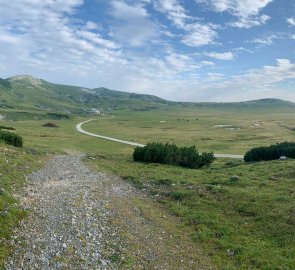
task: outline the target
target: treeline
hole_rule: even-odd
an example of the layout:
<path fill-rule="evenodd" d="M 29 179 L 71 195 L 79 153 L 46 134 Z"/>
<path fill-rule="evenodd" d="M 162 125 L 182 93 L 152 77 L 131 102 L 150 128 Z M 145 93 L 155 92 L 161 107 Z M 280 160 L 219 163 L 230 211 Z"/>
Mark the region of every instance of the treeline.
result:
<path fill-rule="evenodd" d="M 174 165 L 186 167 L 191 168 L 199 168 L 204 166 L 209 165 L 215 160 L 214 153 L 205 153 L 199 154 L 195 146 L 187 147 L 178 147 L 174 144 L 165 143 L 167 144 L 159 143 L 149 143 L 143 147 L 136 147 L 133 154 L 133 160 L 138 161 L 150 163 L 157 163 Z"/>
<path fill-rule="evenodd" d="M 247 162 L 256 161 L 260 161 L 275 160 L 280 158 L 281 156 L 285 156 L 289 158 L 295 158 L 295 142 L 281 142 L 283 143 L 279 143 L 266 147 L 259 147 L 253 148 L 246 153 L 243 159 Z"/>
<path fill-rule="evenodd" d="M 1 130 L 0 131 L 0 141 L 4 141 L 7 144 L 12 145 L 18 147 L 22 147 L 23 145 L 23 141 L 22 137 L 16 134 L 9 132 Z"/>

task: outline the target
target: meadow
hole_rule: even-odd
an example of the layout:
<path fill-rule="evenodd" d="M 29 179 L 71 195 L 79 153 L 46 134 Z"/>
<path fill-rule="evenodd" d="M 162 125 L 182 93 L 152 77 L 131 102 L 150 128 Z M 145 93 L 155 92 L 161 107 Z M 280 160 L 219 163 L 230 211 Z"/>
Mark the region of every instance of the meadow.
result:
<path fill-rule="evenodd" d="M 217 159 L 212 166 L 198 170 L 155 164 L 134 163 L 132 159 L 133 147 L 90 137 L 77 133 L 75 125 L 90 118 L 77 117 L 67 120 L 31 120 L 0 123 L 16 128 L 16 133 L 24 137 L 24 152 L 38 153 L 41 158 L 46 153 L 59 153 L 73 151 L 80 151 L 88 154 L 87 162 L 95 169 L 113 173 L 121 177 L 146 193 L 170 213 L 179 217 L 182 221 L 182 230 L 191 230 L 191 238 L 197 246 L 201 246 L 219 269 L 295 269 L 295 192 L 294 188 L 295 172 L 295 160 L 263 162 L 246 164 L 241 160 Z M 84 124 L 83 128 L 90 132 L 145 144 L 149 142 L 168 142 L 183 146 L 195 145 L 199 151 L 212 151 L 225 154 L 244 154 L 249 148 L 284 141 L 294 141 L 295 133 L 294 112 L 264 111 L 253 111 L 247 110 L 174 107 L 168 110 L 134 111 L 123 110 L 114 112 L 110 115 L 95 117 L 95 121 Z M 42 127 L 45 122 L 54 122 L 59 128 Z"/>

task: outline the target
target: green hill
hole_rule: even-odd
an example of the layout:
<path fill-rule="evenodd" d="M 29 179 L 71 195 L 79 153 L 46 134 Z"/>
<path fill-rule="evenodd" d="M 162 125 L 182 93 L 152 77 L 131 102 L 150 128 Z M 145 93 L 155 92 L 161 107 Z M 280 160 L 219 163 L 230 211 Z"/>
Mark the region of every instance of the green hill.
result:
<path fill-rule="evenodd" d="M 266 110 L 266 109 L 275 111 L 276 110 L 290 110 L 288 109 L 294 110 L 295 108 L 295 103 L 292 102 L 279 99 L 271 98 L 264 98 L 266 99 L 253 100 L 249 101 L 237 102 L 202 102 L 196 103 L 188 102 L 190 103 L 184 102 L 177 103 L 184 106 L 186 106 L 202 108 L 225 109 L 235 109 L 262 110 Z"/>
<path fill-rule="evenodd" d="M 134 109 L 142 109 L 161 104 L 167 104 L 167 101 L 154 96 L 142 95 L 130 93 L 115 91 L 104 88 L 91 89 L 79 87 L 49 83 L 43 80 L 37 79 L 30 76 L 16 76 L 5 80 L 3 79 L 0 80 L 0 105 L 2 108 L 6 108 L 26 110 L 38 110 L 51 111 L 65 113 L 81 113 L 94 107 L 103 110 L 108 110 L 129 108 Z"/>
<path fill-rule="evenodd" d="M 290 102 L 277 99 L 267 99 L 243 102 L 229 103 L 208 103 L 204 102 L 200 103 L 171 102 L 155 96 L 132 93 L 110 90 L 106 88 L 98 88 L 92 89 L 80 87 L 56 84 L 51 83 L 31 76 L 15 76 L 7 79 L 0 79 L 0 112 L 9 110 L 10 119 L 13 119 L 17 115 L 23 119 L 31 118 L 38 114 L 35 118 L 46 117 L 50 116 L 50 118 L 55 117 L 61 118 L 66 117 L 71 114 L 85 114 L 90 113 L 92 108 L 105 112 L 109 111 L 125 109 L 135 111 L 144 111 L 160 109 L 166 109 L 169 107 L 178 107 L 183 108 L 190 107 L 220 109 L 249 109 L 253 110 L 262 109 L 276 110 L 274 109 L 295 110 L 295 103 Z"/>

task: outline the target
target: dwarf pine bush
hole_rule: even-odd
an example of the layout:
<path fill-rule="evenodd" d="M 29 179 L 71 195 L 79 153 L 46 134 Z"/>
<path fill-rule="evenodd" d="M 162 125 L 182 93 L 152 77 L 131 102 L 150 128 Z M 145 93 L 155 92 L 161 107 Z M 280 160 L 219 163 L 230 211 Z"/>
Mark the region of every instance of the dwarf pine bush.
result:
<path fill-rule="evenodd" d="M 199 168 L 204 166 L 209 165 L 213 162 L 215 158 L 213 153 L 207 153 L 199 154 L 195 146 L 187 147 L 178 147 L 174 144 L 165 143 L 167 144 L 159 143 L 149 143 L 143 147 L 137 147 L 134 149 L 133 158 L 134 161 L 138 161 L 150 163 L 157 163 L 174 165 L 186 167 L 191 168 Z"/>
<path fill-rule="evenodd" d="M 16 134 L 9 132 L 0 130 L 0 141 L 4 141 L 7 144 L 12 145 L 16 147 L 22 147 L 23 145 L 23 141 L 22 137 Z"/>
<path fill-rule="evenodd" d="M 285 156 L 291 158 L 295 158 L 295 142 L 281 142 L 283 143 L 279 143 L 266 147 L 258 147 L 250 149 L 245 155 L 243 159 L 247 162 L 256 161 L 261 161 L 274 160 L 278 159 L 282 156 Z"/>

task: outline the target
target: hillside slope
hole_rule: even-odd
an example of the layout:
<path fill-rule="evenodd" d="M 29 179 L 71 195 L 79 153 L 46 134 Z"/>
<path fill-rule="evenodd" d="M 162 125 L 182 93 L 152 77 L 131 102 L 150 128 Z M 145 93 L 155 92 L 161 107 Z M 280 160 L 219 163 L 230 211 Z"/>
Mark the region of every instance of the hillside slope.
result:
<path fill-rule="evenodd" d="M 103 110 L 108 110 L 129 108 L 134 109 L 149 109 L 149 107 L 163 104 L 167 104 L 167 101 L 154 96 L 142 95 L 130 93 L 109 90 L 104 88 L 91 89 L 65 85 L 53 84 L 40 79 L 37 79 L 31 76 L 16 76 L 8 79 L 0 79 L 0 107 L 4 108 L 28 110 L 35 110 L 54 111 L 66 113 L 80 113 L 88 110 L 94 107 Z"/>

